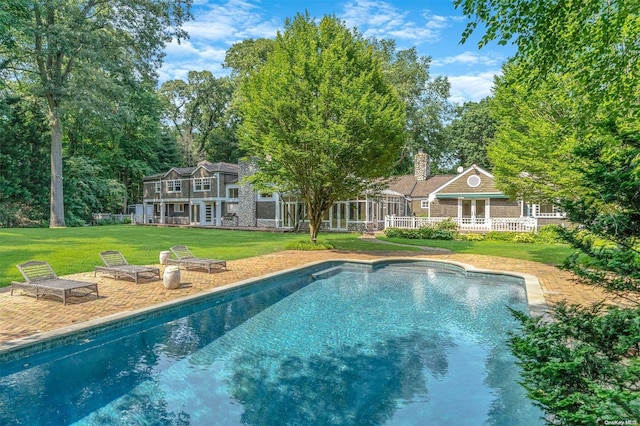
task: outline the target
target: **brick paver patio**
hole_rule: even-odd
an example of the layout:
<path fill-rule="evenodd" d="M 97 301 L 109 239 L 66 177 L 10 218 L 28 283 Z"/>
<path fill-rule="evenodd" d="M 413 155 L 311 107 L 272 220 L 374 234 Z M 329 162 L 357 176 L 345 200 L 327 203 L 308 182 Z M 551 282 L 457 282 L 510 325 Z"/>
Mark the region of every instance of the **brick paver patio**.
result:
<path fill-rule="evenodd" d="M 478 268 L 526 273 L 537 276 L 540 281 L 547 303 L 552 304 L 564 299 L 574 303 L 587 304 L 606 299 L 600 290 L 575 283 L 570 274 L 553 266 L 534 262 L 479 255 L 451 254 L 436 254 L 398 251 L 358 253 L 334 251 L 286 251 L 273 254 L 228 262 L 228 271 L 209 274 L 196 271 L 182 271 L 181 288 L 174 290 L 166 290 L 161 281 L 140 280 L 139 284 L 124 280 L 116 281 L 109 277 L 94 277 L 93 271 L 66 276 L 69 278 L 95 282 L 99 284 L 100 299 L 96 300 L 93 296 L 81 298 L 71 298 L 66 306 L 56 299 L 40 299 L 19 295 L 10 296 L 9 287 L 0 289 L 0 343 L 110 315 L 138 309 L 200 292 L 205 290 L 319 261 L 336 259 L 359 260 L 372 260 L 386 258 L 419 258 L 454 261 L 472 265 Z"/>

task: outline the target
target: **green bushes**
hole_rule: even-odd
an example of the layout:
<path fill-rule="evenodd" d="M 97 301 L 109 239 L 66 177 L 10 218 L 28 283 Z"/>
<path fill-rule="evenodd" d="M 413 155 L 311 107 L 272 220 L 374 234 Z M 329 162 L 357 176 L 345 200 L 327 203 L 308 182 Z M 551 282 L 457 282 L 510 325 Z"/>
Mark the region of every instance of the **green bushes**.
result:
<path fill-rule="evenodd" d="M 391 238 L 418 239 L 447 240 L 454 240 L 458 235 L 457 228 L 457 224 L 450 219 L 448 219 L 441 222 L 428 226 L 412 229 L 389 228 L 384 231 L 386 237 Z"/>
<path fill-rule="evenodd" d="M 557 225 L 547 225 L 540 228 L 537 233 L 509 232 L 492 231 L 485 233 L 474 233 L 460 234 L 457 230 L 457 225 L 451 218 L 433 225 L 414 229 L 409 229 L 389 228 L 384 231 L 386 238 L 415 239 L 450 240 L 454 239 L 462 241 L 494 241 L 513 242 L 526 244 L 537 243 L 559 243 L 563 241 L 561 234 L 561 228 Z"/>
<path fill-rule="evenodd" d="M 485 236 L 483 234 L 479 233 L 471 233 L 467 234 L 461 234 L 459 235 L 459 239 L 463 241 L 481 241 L 485 240 Z"/>
<path fill-rule="evenodd" d="M 325 242 L 319 242 L 313 243 L 309 241 L 292 241 L 285 244 L 284 248 L 287 250 L 302 250 L 306 251 L 321 250 L 327 250 L 334 249 L 334 247 L 331 243 Z"/>
<path fill-rule="evenodd" d="M 562 227 L 558 225 L 553 224 L 549 224 L 541 227 L 536 231 L 535 238 L 536 242 L 545 243 L 561 243 L 565 242 L 562 236 Z"/>
<path fill-rule="evenodd" d="M 535 241 L 534 235 L 529 233 L 518 233 L 520 234 L 516 234 L 513 238 L 513 242 L 520 243 L 534 243 Z"/>

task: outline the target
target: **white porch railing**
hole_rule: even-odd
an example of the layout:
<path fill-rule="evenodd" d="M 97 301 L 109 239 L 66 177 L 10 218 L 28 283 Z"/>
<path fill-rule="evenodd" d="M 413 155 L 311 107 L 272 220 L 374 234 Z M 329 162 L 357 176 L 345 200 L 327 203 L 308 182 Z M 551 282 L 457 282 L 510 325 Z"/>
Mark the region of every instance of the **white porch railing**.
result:
<path fill-rule="evenodd" d="M 537 219 L 528 217 L 524 218 L 456 218 L 434 217 L 417 217 L 385 216 L 385 228 L 394 228 L 413 229 L 431 225 L 449 219 L 457 223 L 459 231 L 503 231 L 526 232 L 533 232 L 537 230 Z"/>

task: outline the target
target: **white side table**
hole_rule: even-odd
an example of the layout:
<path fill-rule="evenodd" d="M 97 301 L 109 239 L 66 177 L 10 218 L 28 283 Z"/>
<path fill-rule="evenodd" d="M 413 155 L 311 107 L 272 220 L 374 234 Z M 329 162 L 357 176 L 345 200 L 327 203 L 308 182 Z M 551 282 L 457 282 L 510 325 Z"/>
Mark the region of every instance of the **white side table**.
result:
<path fill-rule="evenodd" d="M 168 260 L 171 256 L 171 252 L 169 251 L 161 251 L 159 255 L 159 263 L 162 265 L 166 265 L 168 264 Z"/>
<path fill-rule="evenodd" d="M 163 284 L 166 289 L 176 289 L 180 287 L 180 271 L 179 266 L 167 266 L 164 271 L 163 278 Z"/>

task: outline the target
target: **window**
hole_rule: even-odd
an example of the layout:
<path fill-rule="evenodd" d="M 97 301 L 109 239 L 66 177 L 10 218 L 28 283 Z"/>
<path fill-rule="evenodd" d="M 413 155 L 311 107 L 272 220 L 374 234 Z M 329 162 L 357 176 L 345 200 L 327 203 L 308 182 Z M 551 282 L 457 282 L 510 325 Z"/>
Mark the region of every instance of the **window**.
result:
<path fill-rule="evenodd" d="M 477 187 L 480 185 L 481 181 L 480 177 L 477 175 L 472 175 L 468 177 L 467 182 L 468 186 L 472 187 L 473 188 Z"/>
<path fill-rule="evenodd" d="M 173 207 L 173 211 L 176 212 L 184 212 L 184 204 L 174 204 Z"/>
<path fill-rule="evenodd" d="M 239 197 L 239 191 L 238 187 L 227 187 L 227 198 L 236 199 L 240 198 Z"/>
<path fill-rule="evenodd" d="M 262 199 L 272 199 L 273 197 L 273 193 L 267 192 L 262 192 L 259 194 L 259 198 Z"/>
<path fill-rule="evenodd" d="M 428 209 L 429 205 L 429 201 L 427 200 L 421 200 L 421 201 L 420 205 L 421 209 Z"/>
<path fill-rule="evenodd" d="M 349 201 L 349 221 L 358 221 L 362 222 L 366 221 L 366 201 Z"/>
<path fill-rule="evenodd" d="M 533 213 L 532 216 L 535 217 L 564 217 L 565 215 L 559 207 L 554 204 L 548 203 L 543 204 L 535 205 L 532 206 Z"/>
<path fill-rule="evenodd" d="M 162 182 L 158 181 L 156 182 L 155 183 L 155 193 L 160 193 L 161 191 L 161 183 Z"/>
<path fill-rule="evenodd" d="M 167 192 L 181 192 L 181 180 L 167 180 L 166 183 Z"/>
<path fill-rule="evenodd" d="M 198 192 L 209 191 L 211 190 L 211 178 L 195 178 L 194 181 L 194 192 Z"/>

